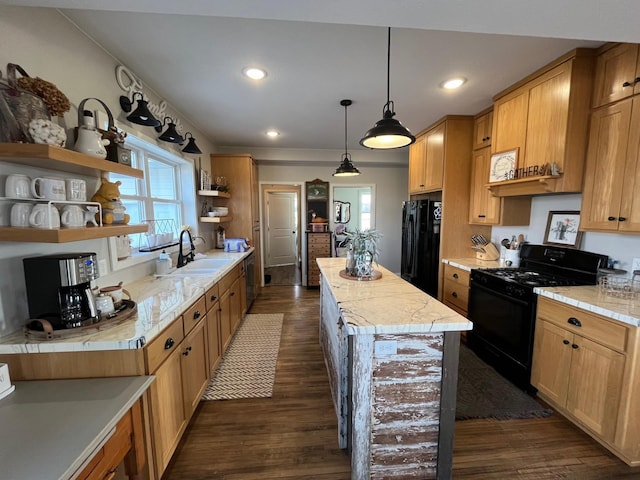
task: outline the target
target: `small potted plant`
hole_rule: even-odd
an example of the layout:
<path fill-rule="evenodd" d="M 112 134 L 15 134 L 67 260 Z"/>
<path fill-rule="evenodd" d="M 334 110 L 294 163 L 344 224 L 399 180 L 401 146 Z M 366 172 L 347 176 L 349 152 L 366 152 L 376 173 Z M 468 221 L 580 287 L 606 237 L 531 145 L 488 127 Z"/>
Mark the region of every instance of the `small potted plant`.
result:
<path fill-rule="evenodd" d="M 379 256 L 378 240 L 383 236 L 374 229 L 370 229 L 360 230 L 356 228 L 354 231 L 344 231 L 346 238 L 345 244 L 347 248 L 347 264 L 345 269 L 347 274 L 353 276 L 360 278 L 369 278 L 373 276 L 373 263 L 377 264 Z"/>

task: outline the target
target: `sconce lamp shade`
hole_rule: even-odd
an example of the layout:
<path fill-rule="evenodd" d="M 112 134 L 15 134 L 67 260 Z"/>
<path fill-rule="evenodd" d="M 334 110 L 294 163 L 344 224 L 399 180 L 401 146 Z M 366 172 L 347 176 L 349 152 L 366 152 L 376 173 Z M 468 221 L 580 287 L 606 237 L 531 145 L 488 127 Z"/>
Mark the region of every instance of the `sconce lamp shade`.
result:
<path fill-rule="evenodd" d="M 158 132 L 162 131 L 162 128 L 166 125 L 168 125 L 166 129 L 158 138 L 163 141 L 182 145 L 184 142 L 184 140 L 180 134 L 176 130 L 176 126 L 171 117 L 166 116 L 163 120 L 162 125 L 156 126 L 155 129 Z M 168 118 L 169 122 L 166 122 Z"/>
<path fill-rule="evenodd" d="M 126 117 L 128 121 L 139 125 L 157 127 L 161 125 L 161 122 L 154 117 L 152 113 L 148 109 L 148 102 L 144 100 L 143 96 L 141 92 L 134 92 L 131 100 L 126 96 L 120 96 L 120 106 L 124 112 L 131 112 L 133 102 L 138 94 L 140 97 L 137 108 L 130 114 Z"/>
<path fill-rule="evenodd" d="M 184 138 L 189 140 L 188 141 L 188 142 L 184 149 L 182 149 L 183 152 L 193 154 L 201 154 L 202 152 L 198 147 L 195 142 L 195 140 L 191 132 L 186 132 Z"/>
<path fill-rule="evenodd" d="M 352 164 L 350 154 L 346 153 L 342 157 L 342 162 L 333 174 L 333 176 L 344 177 L 352 176 L 356 176 L 360 174 L 359 170 Z"/>
<path fill-rule="evenodd" d="M 383 118 L 376 123 L 371 129 L 366 132 L 364 136 L 360 141 L 360 145 L 373 149 L 391 149 L 400 148 L 411 144 L 415 142 L 415 138 L 408 129 L 401 124 L 398 120 L 392 117 L 396 114 L 393 110 L 393 102 L 389 101 L 384 107 Z"/>
<path fill-rule="evenodd" d="M 371 129 L 367 131 L 359 143 L 363 146 L 373 149 L 391 149 L 400 148 L 411 144 L 415 142 L 415 138 L 407 128 L 402 125 L 399 121 L 393 118 L 395 114 L 393 101 L 389 101 L 390 81 L 390 67 L 391 29 L 389 26 L 388 32 L 387 71 L 387 102 L 383 108 L 383 118 L 376 123 Z"/>

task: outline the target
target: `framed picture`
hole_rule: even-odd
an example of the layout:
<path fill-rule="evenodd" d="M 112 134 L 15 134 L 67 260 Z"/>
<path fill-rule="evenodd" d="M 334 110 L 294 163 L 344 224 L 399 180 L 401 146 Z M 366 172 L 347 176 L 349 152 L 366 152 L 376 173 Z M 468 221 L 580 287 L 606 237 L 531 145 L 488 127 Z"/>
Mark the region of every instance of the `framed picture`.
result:
<path fill-rule="evenodd" d="M 550 211 L 549 213 L 543 244 L 561 246 L 571 248 L 579 248 L 583 232 L 579 231 L 580 215 L 580 211 Z"/>
<path fill-rule="evenodd" d="M 320 180 L 316 179 L 311 182 L 306 182 L 307 198 L 309 200 L 328 200 L 328 182 L 324 182 Z"/>
<path fill-rule="evenodd" d="M 489 178 L 489 182 L 499 182 L 513 179 L 517 166 L 518 148 L 510 150 L 496 153 L 491 156 Z"/>

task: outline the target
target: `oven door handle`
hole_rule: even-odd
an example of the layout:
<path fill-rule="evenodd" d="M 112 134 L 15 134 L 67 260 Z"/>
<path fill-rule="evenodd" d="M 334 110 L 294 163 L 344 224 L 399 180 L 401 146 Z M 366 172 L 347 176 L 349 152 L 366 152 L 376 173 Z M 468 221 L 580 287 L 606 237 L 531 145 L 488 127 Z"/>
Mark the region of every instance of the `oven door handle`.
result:
<path fill-rule="evenodd" d="M 488 294 L 502 298 L 510 302 L 518 304 L 524 306 L 528 306 L 529 302 L 520 299 L 486 287 L 478 283 L 471 281 L 470 284 L 470 294 L 472 298 L 474 289 L 482 290 Z"/>

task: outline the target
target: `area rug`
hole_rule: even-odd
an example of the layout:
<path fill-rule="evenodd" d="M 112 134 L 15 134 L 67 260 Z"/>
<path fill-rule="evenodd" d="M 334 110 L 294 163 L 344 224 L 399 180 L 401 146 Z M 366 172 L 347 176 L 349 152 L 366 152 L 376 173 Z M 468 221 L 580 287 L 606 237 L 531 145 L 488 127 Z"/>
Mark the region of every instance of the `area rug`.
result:
<path fill-rule="evenodd" d="M 241 324 L 202 397 L 203 400 L 215 400 L 249 398 L 272 397 L 283 320 L 284 314 L 279 314 L 247 314 Z"/>
<path fill-rule="evenodd" d="M 491 418 L 500 420 L 511 419 L 518 419 L 550 416 L 554 410 L 544 408 L 539 402 L 504 378 L 494 369 L 481 360 L 475 353 L 462 344 L 460 348 L 456 408 L 456 420 Z"/>

